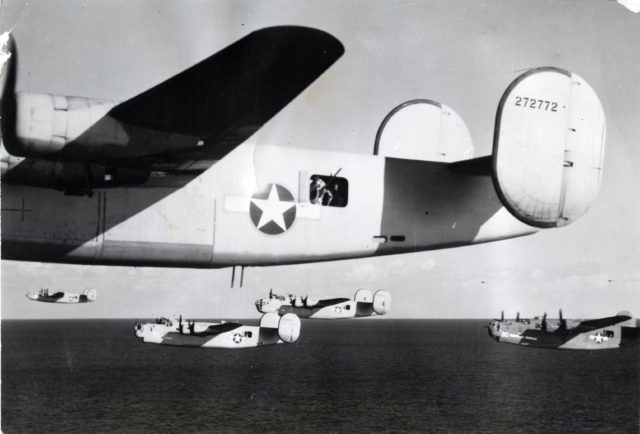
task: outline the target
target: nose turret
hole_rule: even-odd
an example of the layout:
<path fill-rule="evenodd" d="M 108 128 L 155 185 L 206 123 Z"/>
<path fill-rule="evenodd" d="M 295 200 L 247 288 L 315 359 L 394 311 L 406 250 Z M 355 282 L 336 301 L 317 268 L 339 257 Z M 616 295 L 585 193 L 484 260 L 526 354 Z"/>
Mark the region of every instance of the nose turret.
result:
<path fill-rule="evenodd" d="M 497 342 L 499 342 L 500 328 L 500 323 L 501 322 L 493 320 L 495 321 L 491 321 L 487 327 L 488 332 L 489 336 L 495 340 Z"/>
<path fill-rule="evenodd" d="M 136 322 L 134 327 L 135 333 L 138 338 L 142 338 L 143 336 L 143 327 L 141 323 L 137 322 Z"/>
<path fill-rule="evenodd" d="M 264 311 L 264 307 L 267 302 L 267 300 L 265 299 L 257 299 L 255 303 L 256 309 L 261 313 L 265 313 Z"/>

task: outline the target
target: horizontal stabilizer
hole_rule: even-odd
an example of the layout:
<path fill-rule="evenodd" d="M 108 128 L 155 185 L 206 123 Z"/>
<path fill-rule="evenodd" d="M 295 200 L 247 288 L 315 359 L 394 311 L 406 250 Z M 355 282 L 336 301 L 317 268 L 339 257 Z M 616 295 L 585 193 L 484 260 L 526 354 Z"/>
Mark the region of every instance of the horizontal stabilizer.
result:
<path fill-rule="evenodd" d="M 385 118 L 379 128 L 374 148 L 374 155 L 405 159 L 440 162 L 451 162 L 473 158 L 473 147 L 469 132 L 464 122 L 458 114 L 448 106 L 429 100 L 420 99 L 408 101 L 394 108 Z"/>
<path fill-rule="evenodd" d="M 579 76 L 557 68 L 545 67 L 526 71 L 510 85 L 501 99 L 497 114 L 493 148 L 494 179 L 498 193 L 503 203 L 515 217 L 530 225 L 543 228 L 563 226 L 572 222 L 585 213 L 598 192 L 601 179 L 605 137 L 605 119 L 602 106 L 594 90 Z"/>

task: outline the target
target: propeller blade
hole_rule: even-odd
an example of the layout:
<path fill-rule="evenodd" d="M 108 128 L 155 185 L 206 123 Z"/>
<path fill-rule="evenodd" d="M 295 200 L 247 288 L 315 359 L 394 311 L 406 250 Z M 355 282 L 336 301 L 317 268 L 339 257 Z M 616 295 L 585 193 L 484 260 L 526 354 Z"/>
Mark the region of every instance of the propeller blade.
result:
<path fill-rule="evenodd" d="M 15 88 L 17 72 L 17 63 L 18 55 L 13 36 L 10 34 L 6 43 L 7 49 L 10 53 L 10 57 L 6 63 L 5 68 L 2 74 L 4 78 L 2 93 L 2 99 L 0 105 L 0 115 L 1 123 L 0 127 L 2 134 L 2 140 L 6 149 L 10 148 L 14 141 L 16 130 L 15 132 L 16 112 L 17 108 L 15 94 Z"/>
<path fill-rule="evenodd" d="M 501 321 L 504 321 L 504 311 L 501 311 Z"/>
<path fill-rule="evenodd" d="M 519 312 L 517 312 L 516 321 L 516 322 L 520 322 L 520 316 Z"/>

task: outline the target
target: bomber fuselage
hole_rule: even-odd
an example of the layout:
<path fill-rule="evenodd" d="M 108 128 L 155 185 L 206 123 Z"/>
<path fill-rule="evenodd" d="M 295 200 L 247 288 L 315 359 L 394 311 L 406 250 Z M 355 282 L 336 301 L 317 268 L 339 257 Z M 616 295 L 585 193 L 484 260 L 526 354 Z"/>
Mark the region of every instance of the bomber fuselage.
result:
<path fill-rule="evenodd" d="M 411 252 L 480 243 L 534 233 L 536 229 L 517 220 L 502 205 L 494 189 L 490 175 L 461 172 L 444 163 L 440 163 L 245 143 L 199 175 L 183 179 L 159 177 L 137 187 L 96 189 L 91 197 L 66 195 L 59 191 L 20 185 L 3 185 L 2 212 L 2 258 L 7 259 L 79 263 L 203 267 L 296 263 Z"/>

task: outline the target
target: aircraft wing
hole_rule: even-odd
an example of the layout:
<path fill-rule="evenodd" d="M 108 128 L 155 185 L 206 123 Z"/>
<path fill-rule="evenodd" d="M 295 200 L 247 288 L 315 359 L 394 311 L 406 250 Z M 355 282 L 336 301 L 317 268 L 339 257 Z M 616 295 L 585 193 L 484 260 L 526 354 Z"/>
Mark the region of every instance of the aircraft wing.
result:
<path fill-rule="evenodd" d="M 220 159 L 249 137 L 294 99 L 332 65 L 344 52 L 344 47 L 335 37 L 321 30 L 295 26 L 279 26 L 256 30 L 195 65 L 134 97 L 121 103 L 86 98 L 13 92 L 14 80 L 10 80 L 4 94 L 14 101 L 3 100 L 3 118 L 12 121 L 14 125 L 3 125 L 3 142 L 10 155 L 57 162 L 69 165 L 78 163 L 153 170 L 203 170 L 213 162 Z"/>
<path fill-rule="evenodd" d="M 583 321 L 579 324 L 575 330 L 582 332 L 599 329 L 605 327 L 612 326 L 625 321 L 632 318 L 629 316 L 617 315 L 615 316 L 602 318 L 590 320 Z"/>

